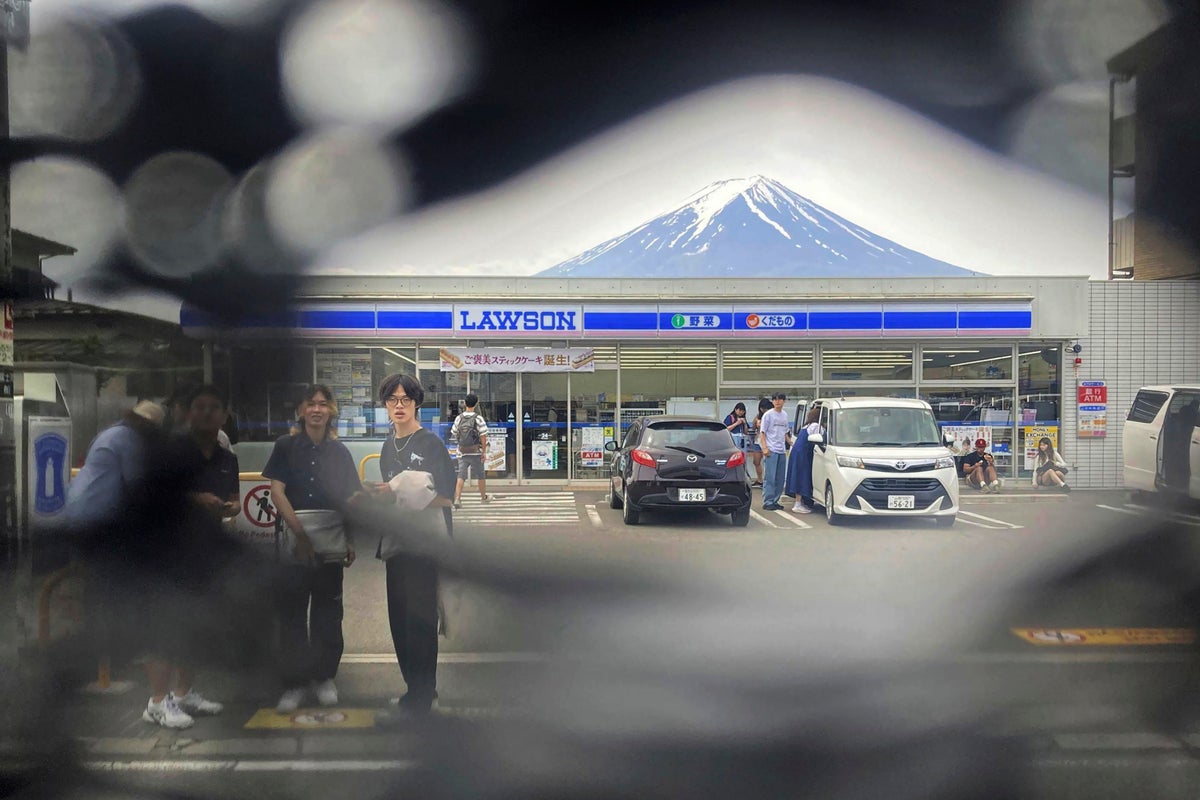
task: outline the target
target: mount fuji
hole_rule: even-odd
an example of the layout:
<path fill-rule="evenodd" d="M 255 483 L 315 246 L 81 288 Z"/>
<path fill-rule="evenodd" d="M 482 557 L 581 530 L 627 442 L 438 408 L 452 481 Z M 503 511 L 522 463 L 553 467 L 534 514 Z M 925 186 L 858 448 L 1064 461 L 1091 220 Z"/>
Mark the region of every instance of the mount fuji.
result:
<path fill-rule="evenodd" d="M 539 276 L 564 277 L 639 277 L 660 278 L 752 277 L 932 277 L 981 275 L 912 250 L 870 232 L 768 178 L 757 176 L 715 182 L 688 199 L 682 206 L 542 272 Z"/>

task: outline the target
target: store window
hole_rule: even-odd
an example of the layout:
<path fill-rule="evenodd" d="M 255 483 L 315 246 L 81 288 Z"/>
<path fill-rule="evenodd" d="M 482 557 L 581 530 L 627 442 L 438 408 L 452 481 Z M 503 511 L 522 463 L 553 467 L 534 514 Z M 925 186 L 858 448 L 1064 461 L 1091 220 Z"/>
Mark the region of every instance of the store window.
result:
<path fill-rule="evenodd" d="M 822 348 L 821 357 L 822 382 L 913 380 L 913 348 L 835 348 Z"/>
<path fill-rule="evenodd" d="M 658 345 L 649 346 L 621 346 L 619 351 L 621 395 L 620 402 L 620 427 L 623 432 L 633 420 L 642 416 L 671 413 L 696 414 L 717 418 L 718 412 L 716 398 L 717 376 L 717 349 L 715 345 Z"/>
<path fill-rule="evenodd" d="M 571 477 L 585 479 L 605 478 L 608 453 L 603 450 L 605 441 L 617 441 L 618 431 L 616 424 L 618 363 L 616 346 L 594 347 L 594 372 L 574 372 L 570 374 L 569 389 L 571 402 L 569 409 L 571 443 L 570 447 Z"/>
<path fill-rule="evenodd" d="M 1013 346 L 996 347 L 940 346 L 922 347 L 922 380 L 930 381 L 953 380 L 1011 380 L 1013 375 Z"/>
<path fill-rule="evenodd" d="M 750 383 L 791 385 L 811 383 L 813 378 L 813 352 L 811 348 L 801 349 L 791 348 L 755 349 L 724 347 L 721 352 L 721 385 Z"/>
<path fill-rule="evenodd" d="M 314 352 L 312 347 L 282 347 L 261 345 L 253 347 L 235 347 L 230 350 L 231 395 L 233 399 L 230 410 L 236 421 L 240 441 L 268 442 L 288 433 L 295 418 L 297 406 L 306 387 L 314 382 Z"/>
<path fill-rule="evenodd" d="M 1014 457 L 1016 450 L 1013 439 L 1013 390 L 1011 386 L 987 387 L 951 387 L 939 388 L 922 386 L 920 397 L 930 403 L 943 434 L 953 438 L 952 452 L 958 459 L 974 450 L 974 443 L 979 439 L 987 440 L 989 451 L 993 454 L 998 473 L 1005 478 L 1014 475 Z"/>
<path fill-rule="evenodd" d="M 1024 458 L 1017 464 L 1019 476 L 1028 476 L 1034 468 L 1037 442 L 1042 437 L 1048 437 L 1057 450 L 1061 446 L 1061 370 L 1062 350 L 1060 346 L 1035 343 L 1023 343 L 1018 346 L 1018 435 L 1025 452 Z"/>

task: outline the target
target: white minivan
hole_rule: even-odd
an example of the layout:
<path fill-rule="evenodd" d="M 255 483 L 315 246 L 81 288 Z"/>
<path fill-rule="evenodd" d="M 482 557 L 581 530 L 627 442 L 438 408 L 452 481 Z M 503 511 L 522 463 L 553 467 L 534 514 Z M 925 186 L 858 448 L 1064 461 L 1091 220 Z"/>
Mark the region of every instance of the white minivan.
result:
<path fill-rule="evenodd" d="M 1200 499 L 1200 432 L 1196 427 L 1200 422 L 1200 386 L 1144 386 L 1137 393 L 1126 418 L 1123 429 L 1123 474 L 1125 486 L 1137 492 L 1165 492 Z"/>
<path fill-rule="evenodd" d="M 959 483 L 954 459 L 947 447 L 929 403 L 918 399 L 871 397 L 817 399 L 813 405 L 820 407 L 820 424 L 824 433 L 809 437 L 809 442 L 817 441 L 813 451 L 813 498 L 824 506 L 829 524 L 837 524 L 843 516 L 929 516 L 945 528 L 954 525 L 959 505 Z"/>

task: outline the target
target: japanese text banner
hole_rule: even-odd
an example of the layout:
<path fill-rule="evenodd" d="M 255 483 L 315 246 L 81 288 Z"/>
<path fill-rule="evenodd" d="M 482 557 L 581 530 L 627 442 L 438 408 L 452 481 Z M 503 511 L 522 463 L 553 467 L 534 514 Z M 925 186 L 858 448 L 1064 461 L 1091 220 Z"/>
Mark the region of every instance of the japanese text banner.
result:
<path fill-rule="evenodd" d="M 592 348 L 454 348 L 440 348 L 441 372 L 594 372 L 594 352 Z"/>

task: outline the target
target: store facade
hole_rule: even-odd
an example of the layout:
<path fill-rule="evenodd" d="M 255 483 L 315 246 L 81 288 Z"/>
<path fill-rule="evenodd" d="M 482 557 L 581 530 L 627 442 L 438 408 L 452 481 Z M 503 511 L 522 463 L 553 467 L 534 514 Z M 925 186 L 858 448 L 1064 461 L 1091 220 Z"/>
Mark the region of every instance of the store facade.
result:
<path fill-rule="evenodd" d="M 476 393 L 492 431 L 489 478 L 504 483 L 585 481 L 604 478 L 604 442 L 620 438 L 632 419 L 646 414 L 687 413 L 724 417 L 739 400 L 753 413 L 760 398 L 784 390 L 791 401 L 831 395 L 915 396 L 928 400 L 959 449 L 966 439 L 987 438 L 1008 478 L 1025 476 L 1024 442 L 1031 433 L 1059 430 L 1064 413 L 1063 376 L 1066 347 L 1087 333 L 1089 283 L 1083 278 L 1017 278 L 808 281 L 718 280 L 423 279 L 322 277 L 310 279 L 294 312 L 252 321 L 231 332 L 213 329 L 203 315 L 184 308 L 184 330 L 213 344 L 213 375 L 231 386 L 232 406 L 239 415 L 243 469 L 253 469 L 294 418 L 296 400 L 306 383 L 331 385 L 341 406 L 339 433 L 356 454 L 376 453 L 389 425 L 375 393 L 380 379 L 395 371 L 415 372 L 428 391 L 421 422 L 444 437 L 467 392 Z"/>

